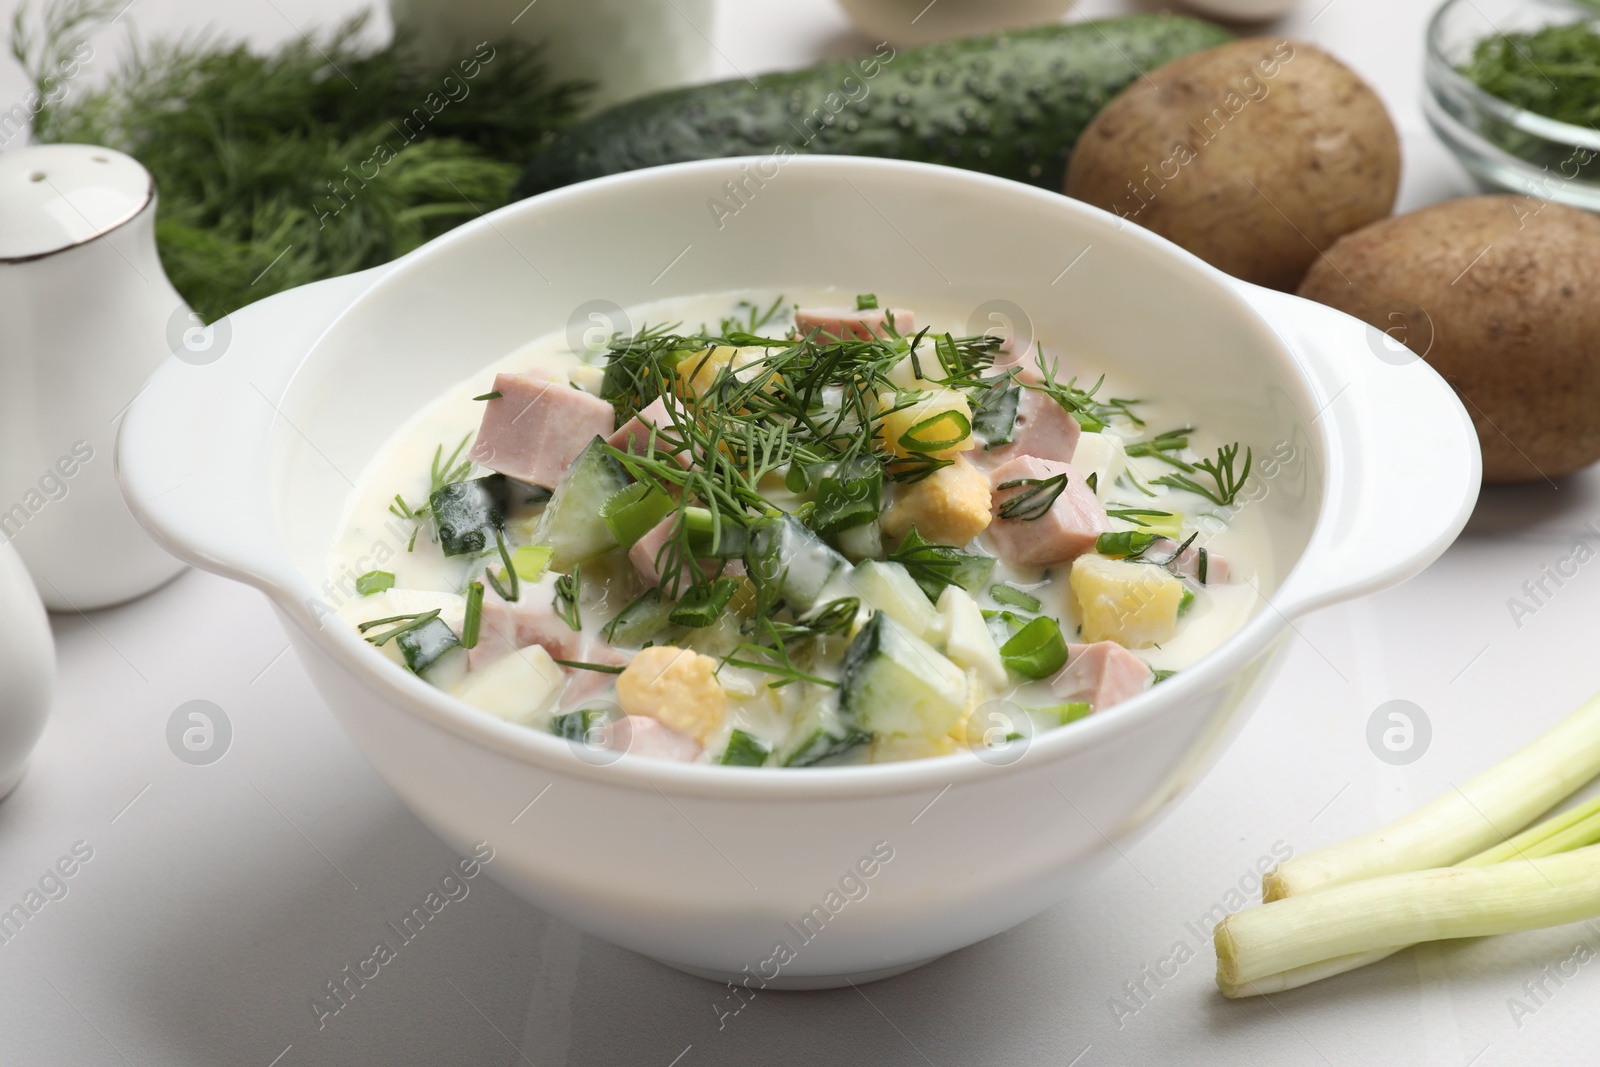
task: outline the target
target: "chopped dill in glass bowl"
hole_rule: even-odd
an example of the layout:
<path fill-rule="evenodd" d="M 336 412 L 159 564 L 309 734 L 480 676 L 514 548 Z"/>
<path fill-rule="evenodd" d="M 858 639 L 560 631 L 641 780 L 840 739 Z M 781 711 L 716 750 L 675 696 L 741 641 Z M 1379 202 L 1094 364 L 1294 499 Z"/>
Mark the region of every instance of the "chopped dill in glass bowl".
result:
<path fill-rule="evenodd" d="M 1431 126 L 1474 177 L 1488 188 L 1600 211 L 1600 5 L 1570 0 L 1447 0 L 1434 15 L 1427 30 L 1424 109 Z"/>

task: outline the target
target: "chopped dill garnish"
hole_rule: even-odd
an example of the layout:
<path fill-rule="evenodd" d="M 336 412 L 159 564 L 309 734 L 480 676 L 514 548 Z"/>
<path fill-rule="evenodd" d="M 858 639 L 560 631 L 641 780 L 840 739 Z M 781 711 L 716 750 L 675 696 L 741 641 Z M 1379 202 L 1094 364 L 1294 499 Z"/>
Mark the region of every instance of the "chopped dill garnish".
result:
<path fill-rule="evenodd" d="M 1180 489 L 1200 495 L 1223 507 L 1231 506 L 1249 477 L 1252 464 L 1252 452 L 1247 448 L 1242 470 L 1235 472 L 1235 465 L 1240 445 L 1236 442 L 1219 448 L 1215 460 L 1204 460 L 1194 464 L 1194 469 L 1207 475 L 1212 479 L 1213 487 L 1207 487 L 1183 474 L 1168 474 L 1154 479 L 1152 483 Z"/>

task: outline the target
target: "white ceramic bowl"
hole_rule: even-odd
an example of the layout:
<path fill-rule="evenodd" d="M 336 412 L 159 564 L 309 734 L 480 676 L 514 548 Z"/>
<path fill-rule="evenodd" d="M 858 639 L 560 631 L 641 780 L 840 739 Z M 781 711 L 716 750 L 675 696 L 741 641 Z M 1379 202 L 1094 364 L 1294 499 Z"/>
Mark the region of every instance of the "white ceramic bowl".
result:
<path fill-rule="evenodd" d="M 760 165 L 751 160 L 704 161 L 623 174 L 522 201 L 455 231 L 387 267 L 277 295 L 231 316 L 232 346 L 207 367 L 169 360 L 125 416 L 118 465 L 130 506 L 157 538 L 190 563 L 260 587 L 280 612 L 299 655 L 343 729 L 415 813 L 456 849 L 485 839 L 497 852 L 489 874 L 531 902 L 597 936 L 708 978 L 763 972 L 774 986 L 823 986 L 886 976 L 995 934 L 1049 907 L 1118 839 L 1134 833 L 1185 793 L 1238 729 L 1296 616 L 1395 583 L 1422 569 L 1452 541 L 1476 499 L 1481 469 L 1474 427 L 1449 388 L 1426 364 L 1388 348 L 1382 335 L 1342 313 L 1232 280 L 1157 236 L 1055 193 L 958 170 L 878 159 L 792 158 L 720 224 L 706 202 Z M 400 422 L 447 387 L 598 299 L 620 305 L 742 287 L 827 286 L 894 294 L 897 303 L 974 307 L 998 298 L 1026 308 L 1038 333 L 1181 398 L 1224 439 L 1291 446 L 1298 454 L 1257 492 L 1281 578 L 1262 587 L 1260 608 L 1238 633 L 1192 669 L 1105 713 L 1036 739 L 1020 761 L 997 767 L 968 754 L 878 766 L 782 770 L 670 764 L 629 757 L 607 764 L 561 740 L 477 713 L 390 664 L 341 624 L 320 625 L 323 557 L 349 487 Z"/>

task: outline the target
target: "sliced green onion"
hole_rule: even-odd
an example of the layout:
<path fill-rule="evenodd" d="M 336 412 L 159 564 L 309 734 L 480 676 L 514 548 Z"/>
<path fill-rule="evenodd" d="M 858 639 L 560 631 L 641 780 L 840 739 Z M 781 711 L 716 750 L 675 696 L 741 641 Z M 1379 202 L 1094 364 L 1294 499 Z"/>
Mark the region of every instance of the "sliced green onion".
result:
<path fill-rule="evenodd" d="M 1005 583 L 999 583 L 990 587 L 990 595 L 998 603 L 1033 612 L 1039 611 L 1041 607 L 1041 601 L 1025 592 Z"/>
<path fill-rule="evenodd" d="M 393 635 L 407 667 L 419 674 L 435 663 L 446 653 L 459 646 L 459 639 L 446 623 L 436 617 L 405 628 Z"/>
<path fill-rule="evenodd" d="M 1029 622 L 1001 646 L 1000 652 L 1003 663 L 1016 673 L 1031 679 L 1049 678 L 1067 663 L 1068 651 L 1057 620 L 1041 615 Z"/>
<path fill-rule="evenodd" d="M 736 558 L 744 555 L 747 545 L 747 530 L 725 514 L 715 514 L 708 509 L 690 506 L 683 509 L 682 520 L 690 553 L 694 558 Z"/>
<path fill-rule="evenodd" d="M 860 294 L 856 296 L 856 309 L 859 311 L 874 310 L 879 308 L 879 303 L 876 294 L 867 293 L 869 294 Z"/>
<path fill-rule="evenodd" d="M 1133 531 L 1120 531 L 1100 534 L 1096 541 L 1096 553 L 1113 558 L 1137 558 L 1159 539 L 1155 534 Z"/>
<path fill-rule="evenodd" d="M 548 570 L 553 558 L 554 548 L 542 545 L 525 545 L 517 548 L 511 558 L 511 568 L 522 581 L 538 582 Z"/>
<path fill-rule="evenodd" d="M 395 574 L 379 570 L 372 570 L 358 577 L 355 583 L 356 592 L 363 596 L 372 595 L 392 588 L 395 583 Z"/>
<path fill-rule="evenodd" d="M 485 593 L 485 588 L 482 582 L 471 582 L 468 587 L 465 612 L 460 642 L 463 648 L 471 649 L 475 647 L 478 641 L 481 624 L 482 605 Z"/>
<path fill-rule="evenodd" d="M 1187 613 L 1191 608 L 1196 598 L 1194 593 L 1190 590 L 1185 588 L 1180 599 L 1176 612 L 1177 617 L 1181 617 Z"/>
<path fill-rule="evenodd" d="M 668 494 L 653 482 L 640 481 L 621 489 L 602 503 L 599 514 L 616 539 L 620 547 L 625 551 L 661 522 L 676 508 L 676 504 Z"/>
<path fill-rule="evenodd" d="M 605 714 L 597 709 L 581 709 L 552 717 L 549 726 L 551 732 L 570 741 L 585 742 L 599 740 L 591 736 L 594 732 L 605 724 Z"/>
<path fill-rule="evenodd" d="M 882 509 L 883 466 L 871 456 L 858 456 L 841 462 L 829 473 L 823 475 L 817 482 L 815 504 L 809 523 L 819 534 L 832 535 L 847 529 L 877 521 Z"/>
<path fill-rule="evenodd" d="M 770 747 L 744 730 L 735 728 L 730 735 L 726 749 L 720 762 L 723 765 L 738 766 L 760 766 L 765 763 L 771 751 Z"/>
<path fill-rule="evenodd" d="M 499 390 L 495 390 L 471 398 L 475 401 L 487 401 L 501 398 L 503 394 Z"/>
<path fill-rule="evenodd" d="M 1156 669 L 1152 671 L 1152 685 L 1161 683 L 1178 673 L 1176 670 L 1168 669 Z"/>
<path fill-rule="evenodd" d="M 937 452 L 952 448 L 968 438 L 972 430 L 971 422 L 965 414 L 956 409 L 945 409 L 916 423 L 901 435 L 898 442 L 901 447 L 911 452 Z"/>
<path fill-rule="evenodd" d="M 1035 709 L 1036 713 L 1056 716 L 1062 726 L 1077 721 L 1090 715 L 1092 711 L 1091 705 L 1087 702 L 1075 701 Z"/>
<path fill-rule="evenodd" d="M 730 577 L 721 577 L 706 585 L 692 589 L 679 600 L 669 617 L 670 622 L 677 625 L 698 628 L 712 625 L 726 608 L 739 587 L 737 581 Z"/>

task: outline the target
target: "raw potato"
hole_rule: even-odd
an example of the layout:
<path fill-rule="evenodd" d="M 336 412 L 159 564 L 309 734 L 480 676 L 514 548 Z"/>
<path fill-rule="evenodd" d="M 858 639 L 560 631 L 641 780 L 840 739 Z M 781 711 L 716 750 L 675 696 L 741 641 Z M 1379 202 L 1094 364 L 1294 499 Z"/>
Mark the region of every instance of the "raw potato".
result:
<path fill-rule="evenodd" d="M 1342 239 L 1308 273 L 1298 294 L 1359 317 L 1424 357 L 1461 395 L 1479 433 L 1486 482 L 1530 482 L 1569 473 L 1600 459 L 1600 267 L 1600 218 L 1580 210 L 1518 196 L 1488 196 L 1446 202 L 1375 224 Z"/>
<path fill-rule="evenodd" d="M 1343 235 L 1390 214 L 1397 191 L 1400 167 L 1398 136 L 1381 101 L 1358 76 L 1320 49 L 1303 43 L 1256 37 L 1175 59 L 1122 92 L 1088 125 L 1071 158 L 1064 192 L 1152 229 L 1237 278 L 1284 290 L 1293 290 L 1319 252 Z"/>

